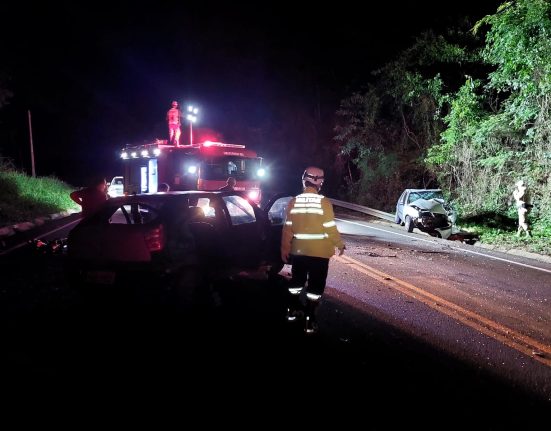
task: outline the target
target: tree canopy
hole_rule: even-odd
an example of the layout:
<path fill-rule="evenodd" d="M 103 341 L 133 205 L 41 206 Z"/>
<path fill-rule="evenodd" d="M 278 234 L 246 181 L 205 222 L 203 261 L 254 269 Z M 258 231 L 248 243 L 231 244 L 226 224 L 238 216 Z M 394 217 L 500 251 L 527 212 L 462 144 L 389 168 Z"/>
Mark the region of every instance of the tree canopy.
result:
<path fill-rule="evenodd" d="M 494 14 L 483 17 L 468 31 L 450 30 L 445 36 L 426 33 L 418 38 L 413 46 L 400 54 L 397 59 L 375 72 L 371 84 L 341 102 L 335 139 L 340 149 L 342 172 L 352 196 L 361 196 L 360 202 L 371 203 L 375 189 L 381 203 L 381 189 L 389 190 L 382 209 L 391 210 L 402 188 L 440 186 L 453 197 L 464 216 L 487 212 L 507 214 L 512 212 L 511 195 L 515 181 L 522 179 L 528 184 L 534 203 L 534 217 L 545 223 L 551 222 L 551 103 L 551 3 L 546 0 L 518 0 L 503 3 Z"/>

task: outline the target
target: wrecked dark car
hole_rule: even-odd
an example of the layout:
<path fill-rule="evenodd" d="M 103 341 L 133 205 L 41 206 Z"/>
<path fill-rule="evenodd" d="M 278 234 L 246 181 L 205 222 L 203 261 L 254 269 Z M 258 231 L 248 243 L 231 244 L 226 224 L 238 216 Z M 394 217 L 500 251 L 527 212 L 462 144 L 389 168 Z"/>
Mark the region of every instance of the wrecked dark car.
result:
<path fill-rule="evenodd" d="M 123 196 L 109 199 L 99 212 L 87 219 L 83 219 L 69 234 L 67 241 L 67 273 L 72 281 L 89 285 L 146 284 L 154 289 L 163 281 L 177 288 L 192 289 L 202 284 L 240 274 L 267 274 L 281 269 L 283 264 L 280 258 L 279 248 L 283 218 L 270 216 L 270 207 L 262 209 L 240 192 L 210 192 L 188 191 Z M 279 213 L 286 204 L 276 201 Z"/>

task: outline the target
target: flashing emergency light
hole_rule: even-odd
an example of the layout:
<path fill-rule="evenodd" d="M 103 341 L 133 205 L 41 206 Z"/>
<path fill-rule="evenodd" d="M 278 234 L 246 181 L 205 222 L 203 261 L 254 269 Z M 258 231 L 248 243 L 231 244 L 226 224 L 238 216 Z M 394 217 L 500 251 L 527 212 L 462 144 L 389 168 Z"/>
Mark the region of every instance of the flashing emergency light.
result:
<path fill-rule="evenodd" d="M 125 151 L 121 153 L 121 158 L 124 159 L 128 159 L 128 153 Z"/>
<path fill-rule="evenodd" d="M 193 165 L 192 165 L 187 168 L 188 173 L 193 174 L 195 174 L 197 171 L 197 166 Z"/>
<path fill-rule="evenodd" d="M 257 172 L 257 175 L 260 177 L 264 177 L 266 174 L 266 170 L 263 168 L 259 168 Z"/>
<path fill-rule="evenodd" d="M 259 195 L 259 191 L 257 190 L 252 190 L 248 192 L 248 196 L 251 200 L 256 201 L 258 199 Z"/>
<path fill-rule="evenodd" d="M 205 147 L 209 147 L 214 146 L 219 147 L 238 148 L 245 148 L 245 145 L 237 144 L 230 144 L 219 142 L 207 140 L 200 144 Z"/>

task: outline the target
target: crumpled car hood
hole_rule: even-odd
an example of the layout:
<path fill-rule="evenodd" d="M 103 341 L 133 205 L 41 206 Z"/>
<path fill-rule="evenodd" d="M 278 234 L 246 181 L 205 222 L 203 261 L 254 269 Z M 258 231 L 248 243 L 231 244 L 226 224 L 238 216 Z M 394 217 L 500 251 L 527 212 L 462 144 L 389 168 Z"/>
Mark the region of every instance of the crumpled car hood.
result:
<path fill-rule="evenodd" d="M 415 206 L 421 209 L 424 209 L 436 214 L 442 214 L 447 215 L 447 211 L 443 207 L 442 203 L 435 199 L 425 200 L 427 199 L 419 199 L 408 204 L 411 206 Z"/>

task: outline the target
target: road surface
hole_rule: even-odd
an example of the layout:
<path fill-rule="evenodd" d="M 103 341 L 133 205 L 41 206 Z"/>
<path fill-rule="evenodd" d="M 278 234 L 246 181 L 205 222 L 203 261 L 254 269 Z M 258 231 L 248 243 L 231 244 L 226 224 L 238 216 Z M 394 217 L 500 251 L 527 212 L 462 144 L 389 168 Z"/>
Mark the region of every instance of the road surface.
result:
<path fill-rule="evenodd" d="M 456 425 L 505 430 L 510 426 L 527 426 L 548 415 L 550 405 L 551 369 L 549 365 L 551 268 L 545 264 L 404 231 L 395 225 L 351 217 L 339 217 L 338 224 L 347 244 L 346 255 L 331 261 L 326 294 L 320 310 L 320 334 L 307 338 L 298 325 L 285 322 L 285 291 L 290 268 L 286 266 L 277 280 L 233 280 L 216 286 L 214 305 L 185 316 L 163 297 L 145 286 L 134 291 L 82 291 L 69 286 L 63 278 L 63 255 L 42 255 L 25 245 L 0 258 L 2 275 L 1 302 L 4 383 L 16 389 L 54 384 L 78 392 L 88 386 L 147 386 L 163 392 L 167 386 L 177 387 L 193 397 L 190 406 L 205 400 L 215 408 L 247 405 L 274 415 L 290 402 L 322 407 L 323 415 L 344 421 L 364 419 L 385 429 L 404 423 L 438 427 L 442 417 Z M 57 230 L 50 235 L 62 237 L 63 231 Z"/>

